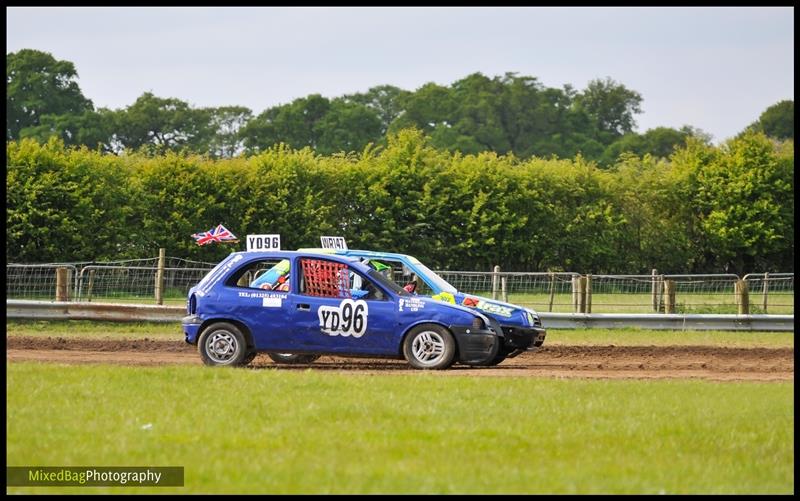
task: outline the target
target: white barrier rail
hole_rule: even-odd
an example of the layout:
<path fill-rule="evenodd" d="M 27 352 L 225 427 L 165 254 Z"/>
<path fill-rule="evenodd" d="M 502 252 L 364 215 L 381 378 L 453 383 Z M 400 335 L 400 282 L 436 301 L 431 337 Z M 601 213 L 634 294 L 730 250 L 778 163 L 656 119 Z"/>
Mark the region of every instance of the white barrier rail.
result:
<path fill-rule="evenodd" d="M 794 315 L 738 315 L 716 314 L 587 314 L 565 313 L 539 313 L 545 329 L 605 328 L 626 328 L 635 327 L 660 330 L 716 330 L 739 331 L 794 331 Z M 166 306 L 96 303 L 56 302 L 21 300 L 7 300 L 7 318 L 45 320 L 97 320 L 131 322 L 178 322 L 187 314 L 184 306 Z"/>
<path fill-rule="evenodd" d="M 7 318 L 18 319 L 53 320 L 96 320 L 130 322 L 176 322 L 186 315 L 186 308 L 182 306 L 168 306 L 98 303 L 33 301 L 29 300 L 7 300 Z"/>
<path fill-rule="evenodd" d="M 658 330 L 711 330 L 734 331 L 794 331 L 794 315 L 770 315 L 756 314 L 746 315 L 724 314 L 591 314 L 569 313 L 539 313 L 540 317 L 545 328 L 553 329 L 600 328 L 629 328 L 634 327 Z"/>

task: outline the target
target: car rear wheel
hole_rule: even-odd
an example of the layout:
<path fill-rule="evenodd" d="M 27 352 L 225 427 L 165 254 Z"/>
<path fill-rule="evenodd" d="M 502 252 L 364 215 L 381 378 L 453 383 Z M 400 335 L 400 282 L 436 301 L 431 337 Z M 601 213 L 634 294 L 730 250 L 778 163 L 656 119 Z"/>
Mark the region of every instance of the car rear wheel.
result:
<path fill-rule="evenodd" d="M 198 344 L 198 350 L 204 363 L 211 366 L 244 366 L 249 353 L 244 335 L 235 325 L 225 322 L 219 322 L 211 325 L 204 330 L 200 337 Z"/>
<path fill-rule="evenodd" d="M 438 370 L 448 368 L 454 363 L 456 352 L 456 344 L 454 338 L 446 328 L 433 324 L 423 324 L 412 329 L 406 337 L 403 346 L 404 355 L 412 367 L 420 369 Z"/>
<path fill-rule="evenodd" d="M 282 364 L 306 364 L 311 363 L 321 357 L 319 355 L 301 354 L 277 353 L 268 353 L 268 355 L 274 362 Z"/>

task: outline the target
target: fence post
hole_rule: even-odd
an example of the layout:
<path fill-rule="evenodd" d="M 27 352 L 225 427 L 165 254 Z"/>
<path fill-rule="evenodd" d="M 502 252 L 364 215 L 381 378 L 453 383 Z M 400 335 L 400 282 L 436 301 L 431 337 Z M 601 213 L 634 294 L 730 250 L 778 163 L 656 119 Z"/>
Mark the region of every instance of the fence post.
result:
<path fill-rule="evenodd" d="M 658 298 L 658 305 L 657 312 L 665 312 L 664 287 L 664 274 L 659 274 L 657 280 L 658 288 L 657 292 Z"/>
<path fill-rule="evenodd" d="M 157 305 L 163 305 L 163 290 L 164 278 L 165 256 L 165 249 L 160 247 L 159 251 L 158 266 L 155 279 L 155 299 Z"/>
<path fill-rule="evenodd" d="M 77 274 L 73 268 L 74 267 L 68 267 L 68 279 L 69 287 L 71 291 L 69 294 L 71 300 L 75 300 L 78 295 L 78 279 Z"/>
<path fill-rule="evenodd" d="M 652 269 L 651 276 L 651 285 L 652 307 L 653 311 L 657 313 L 659 310 L 658 291 L 659 289 L 657 281 L 657 269 Z"/>
<path fill-rule="evenodd" d="M 87 302 L 91 302 L 92 298 L 92 294 L 94 281 L 95 271 L 97 270 L 91 269 L 90 268 L 89 273 L 87 289 Z"/>
<path fill-rule="evenodd" d="M 503 302 L 508 302 L 507 281 L 507 276 L 503 275 L 502 277 L 501 275 L 501 297 Z"/>
<path fill-rule="evenodd" d="M 763 292 L 762 290 L 763 298 L 763 303 L 762 305 L 764 314 L 767 314 L 768 300 L 768 287 L 769 273 L 765 271 L 763 282 Z"/>
<path fill-rule="evenodd" d="M 577 304 L 576 313 L 586 313 L 586 288 L 587 280 L 585 276 L 580 276 L 575 279 L 577 284 Z"/>
<path fill-rule="evenodd" d="M 592 313 L 592 290 L 591 286 L 592 280 L 592 275 L 587 273 L 586 277 L 585 296 L 586 294 L 585 307 L 585 313 Z"/>
<path fill-rule="evenodd" d="M 499 278 L 500 269 L 501 269 L 499 265 L 495 265 L 492 277 L 492 299 L 496 300 L 498 295 L 499 282 L 498 278 Z"/>
<path fill-rule="evenodd" d="M 56 294 L 55 301 L 69 301 L 69 286 L 68 271 L 66 267 L 58 267 L 56 270 Z"/>
<path fill-rule="evenodd" d="M 578 291 L 580 287 L 580 275 L 576 276 L 573 276 L 571 280 L 572 298 L 572 306 L 573 312 L 578 312 L 578 299 L 579 293 Z"/>
<path fill-rule="evenodd" d="M 664 280 L 664 294 L 665 314 L 671 314 L 675 313 L 675 281 L 671 280 Z"/>
<path fill-rule="evenodd" d="M 548 311 L 551 312 L 553 307 L 555 287 L 555 274 L 552 272 L 549 273 L 550 277 L 549 300 L 549 304 Z"/>
<path fill-rule="evenodd" d="M 736 312 L 740 315 L 749 315 L 749 299 L 748 288 L 746 283 L 743 279 L 738 279 L 734 286 L 736 297 L 736 302 L 738 307 Z"/>

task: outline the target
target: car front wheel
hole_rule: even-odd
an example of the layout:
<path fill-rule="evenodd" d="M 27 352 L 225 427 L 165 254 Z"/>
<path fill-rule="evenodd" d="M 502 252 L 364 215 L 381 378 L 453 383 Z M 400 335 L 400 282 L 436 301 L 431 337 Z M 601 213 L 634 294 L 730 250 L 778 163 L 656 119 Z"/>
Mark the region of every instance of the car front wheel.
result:
<path fill-rule="evenodd" d="M 454 363 L 456 352 L 456 344 L 454 338 L 446 328 L 433 324 L 423 324 L 412 329 L 406 337 L 403 347 L 404 355 L 412 367 L 420 369 L 438 370 L 448 368 Z"/>
<path fill-rule="evenodd" d="M 244 366 L 249 353 L 244 335 L 235 325 L 225 322 L 218 322 L 205 329 L 201 335 L 198 344 L 198 350 L 204 363 L 211 366 Z"/>

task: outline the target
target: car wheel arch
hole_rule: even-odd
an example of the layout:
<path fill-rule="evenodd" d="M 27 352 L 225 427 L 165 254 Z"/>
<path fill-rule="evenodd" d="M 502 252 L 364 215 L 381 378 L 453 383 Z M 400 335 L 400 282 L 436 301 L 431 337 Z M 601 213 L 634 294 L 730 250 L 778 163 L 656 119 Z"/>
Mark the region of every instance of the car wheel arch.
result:
<path fill-rule="evenodd" d="M 199 329 L 198 330 L 197 340 L 199 341 L 200 337 L 207 328 L 215 323 L 224 322 L 230 323 L 236 326 L 242 333 L 244 335 L 247 342 L 247 348 L 251 350 L 255 348 L 254 340 L 251 331 L 243 322 L 233 319 L 221 317 L 219 318 L 211 318 L 204 320 Z"/>
<path fill-rule="evenodd" d="M 412 330 L 417 327 L 421 325 L 435 325 L 439 326 L 443 328 L 453 336 L 454 336 L 448 325 L 445 324 L 440 321 L 432 320 L 422 320 L 408 326 L 403 333 L 400 339 L 398 350 L 399 357 L 403 357 L 403 347 L 407 337 Z M 456 342 L 456 359 L 458 358 L 459 352 L 458 348 L 458 344 Z"/>

